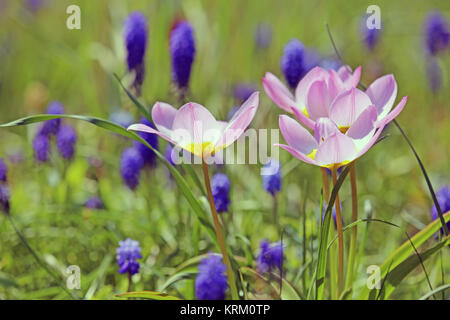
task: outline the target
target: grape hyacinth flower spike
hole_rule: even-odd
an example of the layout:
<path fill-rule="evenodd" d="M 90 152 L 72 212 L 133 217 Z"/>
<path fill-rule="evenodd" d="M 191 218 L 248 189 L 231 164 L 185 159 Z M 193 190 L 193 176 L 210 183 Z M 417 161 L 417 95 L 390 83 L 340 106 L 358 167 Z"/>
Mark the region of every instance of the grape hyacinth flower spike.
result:
<path fill-rule="evenodd" d="M 120 171 L 123 179 L 126 185 L 133 191 L 139 185 L 140 173 L 144 163 L 144 161 L 140 153 L 133 146 L 124 150 L 121 157 L 120 162 Z"/>
<path fill-rule="evenodd" d="M 119 270 L 120 274 L 128 273 L 128 292 L 131 288 L 131 276 L 135 274 L 139 273 L 140 265 L 137 260 L 142 258 L 141 249 L 138 241 L 128 238 L 123 241 L 119 241 L 119 246 L 116 250 L 117 255 L 116 256 L 118 262 Z"/>
<path fill-rule="evenodd" d="M 38 132 L 34 138 L 32 144 L 34 151 L 35 160 L 38 162 L 46 162 L 49 160 L 51 148 L 50 150 L 50 140 L 48 136 L 40 132 Z"/>
<path fill-rule="evenodd" d="M 144 163 L 144 165 L 155 166 L 156 162 L 156 155 L 153 150 L 152 150 L 143 144 L 135 140 L 134 146 L 142 156 Z M 158 150 L 158 135 L 144 132 L 138 132 L 139 136 L 144 139 L 147 143 L 155 149 Z M 149 120 L 144 117 L 140 118 L 140 123 L 148 126 L 154 128 L 154 126 Z"/>
<path fill-rule="evenodd" d="M 134 73 L 134 80 L 132 85 L 138 96 L 141 94 L 141 89 L 145 76 L 145 54 L 147 45 L 148 25 L 145 17 L 141 12 L 137 11 L 130 14 L 124 22 L 124 40 L 127 53 L 127 57 L 126 58 L 128 70 Z"/>
<path fill-rule="evenodd" d="M 49 135 L 54 135 L 58 133 L 61 123 L 61 119 L 52 119 L 44 122 L 40 130 L 39 129 L 40 134 Z M 63 105 L 59 102 L 58 101 L 54 101 L 49 104 L 47 108 L 46 113 L 52 115 L 59 115 L 64 114 L 64 109 Z"/>
<path fill-rule="evenodd" d="M 209 254 L 206 258 L 201 261 L 198 267 L 199 271 L 195 281 L 195 290 L 196 298 L 200 300 L 224 300 L 227 287 L 227 278 L 225 274 L 226 266 L 222 262 L 221 256 L 213 254 Z"/>
<path fill-rule="evenodd" d="M 270 272 L 277 268 L 280 272 L 282 271 L 283 257 L 283 246 L 281 242 L 277 242 L 270 244 L 268 240 L 263 240 L 260 244 L 260 252 L 257 258 L 257 267 L 259 272 L 262 273 Z"/>
<path fill-rule="evenodd" d="M 73 127 L 69 125 L 65 124 L 60 127 L 60 128 L 56 136 L 56 143 L 58 150 L 60 154 L 64 159 L 69 160 L 73 158 L 75 151 L 75 147 L 77 139 L 77 135 Z"/>
<path fill-rule="evenodd" d="M 0 182 L 6 182 L 7 180 L 7 175 L 8 169 L 6 164 L 3 159 L 4 158 L 0 158 Z"/>
<path fill-rule="evenodd" d="M 170 34 L 170 52 L 172 68 L 172 81 L 183 93 L 189 86 L 189 80 L 190 78 L 192 65 L 195 57 L 196 50 L 193 29 L 188 21 L 177 21 L 173 27 Z"/>
<path fill-rule="evenodd" d="M 450 185 L 445 185 L 447 186 L 442 187 L 436 194 L 437 199 L 440 207 L 443 213 L 450 211 Z M 430 212 L 431 214 L 432 220 L 434 220 L 438 219 L 438 215 L 436 206 L 434 204 Z M 450 229 L 450 222 L 447 222 L 447 228 Z M 440 232 L 444 233 L 442 227 Z"/>
<path fill-rule="evenodd" d="M 223 173 L 218 173 L 213 176 L 211 184 L 212 186 L 212 192 L 217 212 L 220 213 L 228 211 L 228 208 L 230 203 L 230 199 L 229 195 L 230 191 L 230 181 L 227 175 Z"/>
<path fill-rule="evenodd" d="M 263 170 L 269 172 L 262 172 L 261 176 L 262 178 L 263 188 L 273 196 L 281 190 L 281 165 L 279 161 L 275 159 L 270 159 L 268 163 L 264 165 Z"/>
<path fill-rule="evenodd" d="M 447 21 L 443 15 L 438 11 L 434 11 L 429 14 L 425 22 L 425 46 L 427 50 L 430 55 L 436 55 L 441 52 L 447 49 L 450 45 L 450 32 Z"/>

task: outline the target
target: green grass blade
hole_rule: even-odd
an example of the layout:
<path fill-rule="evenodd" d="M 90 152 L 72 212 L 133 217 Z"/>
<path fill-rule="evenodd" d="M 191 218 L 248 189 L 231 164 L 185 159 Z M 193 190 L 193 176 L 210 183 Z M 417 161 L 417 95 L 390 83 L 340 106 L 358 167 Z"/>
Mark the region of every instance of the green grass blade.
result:
<path fill-rule="evenodd" d="M 144 105 L 138 101 L 138 99 L 124 86 L 119 77 L 115 74 L 114 75 L 115 79 L 117 80 L 119 84 L 126 93 L 128 96 L 139 110 L 148 120 L 151 120 L 152 119 L 150 113 Z"/>
<path fill-rule="evenodd" d="M 443 285 L 437 288 L 432 291 L 431 291 L 420 298 L 418 299 L 421 300 L 426 300 L 430 297 L 438 293 L 446 291 L 448 289 L 450 289 L 450 284 L 445 284 L 447 285 Z"/>
<path fill-rule="evenodd" d="M 386 300 L 399 283 L 399 279 L 403 279 L 409 272 L 406 272 L 411 266 L 413 262 L 419 264 L 420 262 L 416 255 L 412 256 L 407 262 L 408 257 L 415 251 L 409 240 L 407 240 L 389 256 L 381 266 L 380 274 L 381 278 L 386 276 L 388 267 L 391 263 L 391 274 L 386 281 L 386 288 L 383 288 L 384 292 L 382 296 Z M 411 238 L 411 240 L 416 248 L 418 248 L 426 241 L 434 236 L 436 232 L 438 232 L 441 226 L 439 220 L 435 220 L 426 227 Z M 375 299 L 378 289 L 370 289 L 366 286 L 364 286 L 359 295 L 359 299 L 365 300 L 368 299 Z M 437 247 L 442 248 L 449 240 L 448 236 L 436 246 L 421 254 L 422 259 L 424 260 L 436 251 L 429 251 L 431 250 L 438 250 Z M 443 216 L 446 222 L 450 221 L 450 212 L 448 212 Z M 404 261 L 405 265 L 401 265 Z"/>
<path fill-rule="evenodd" d="M 131 292 L 120 294 L 116 294 L 115 297 L 118 298 L 139 298 L 155 300 L 182 300 L 181 298 L 174 296 L 172 296 L 162 292 L 150 291 L 139 291 L 135 292 Z"/>

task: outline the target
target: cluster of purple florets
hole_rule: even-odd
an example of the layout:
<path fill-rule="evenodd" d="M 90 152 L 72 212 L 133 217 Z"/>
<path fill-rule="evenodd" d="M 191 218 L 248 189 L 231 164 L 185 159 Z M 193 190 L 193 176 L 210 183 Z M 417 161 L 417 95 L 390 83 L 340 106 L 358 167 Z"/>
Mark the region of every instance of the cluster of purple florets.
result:
<path fill-rule="evenodd" d="M 216 173 L 213 177 L 211 183 L 212 192 L 217 212 L 220 213 L 228 211 L 228 209 L 230 202 L 230 181 L 227 175 L 223 173 Z"/>
<path fill-rule="evenodd" d="M 75 153 L 75 148 L 77 139 L 77 135 L 74 128 L 68 124 L 63 123 L 61 119 L 52 119 L 44 122 L 38 129 L 32 143 L 35 158 L 37 162 L 46 162 L 49 160 L 51 151 L 51 141 L 52 137 L 55 137 L 56 145 L 58 151 L 62 158 L 68 160 L 72 159 Z M 46 113 L 50 115 L 59 115 L 64 114 L 64 109 L 61 103 L 56 101 L 50 103 L 47 109 Z"/>
<path fill-rule="evenodd" d="M 440 208 L 443 214 L 444 214 L 449 211 L 450 211 L 450 185 L 446 185 L 440 189 L 436 192 L 436 197 Z M 431 210 L 431 216 L 433 220 L 439 219 L 438 218 L 438 213 L 437 209 L 435 205 L 434 204 Z M 447 222 L 447 227 L 450 232 L 450 222 Z M 440 231 L 443 232 L 443 230 Z"/>
<path fill-rule="evenodd" d="M 119 241 L 119 246 L 116 250 L 117 255 L 116 257 L 118 262 L 119 268 L 119 273 L 123 274 L 124 273 L 129 273 L 131 276 L 139 272 L 140 266 L 139 262 L 136 261 L 142 258 L 141 249 L 138 241 L 128 238 L 123 241 Z"/>
<path fill-rule="evenodd" d="M 172 67 L 172 81 L 181 89 L 188 88 L 192 65 L 195 57 L 196 49 L 193 29 L 188 21 L 179 21 L 174 26 L 170 34 L 170 39 L 169 43 L 170 47 L 170 52 Z"/>
<path fill-rule="evenodd" d="M 135 141 L 133 146 L 128 148 L 123 151 L 120 161 L 120 171 L 125 184 L 133 191 L 139 184 L 141 171 L 145 166 L 152 167 L 156 165 L 156 156 L 155 152 L 142 143 Z M 155 149 L 158 149 L 158 140 L 157 135 L 143 132 L 138 132 L 139 136 Z M 154 126 L 150 121 L 145 118 L 141 118 L 140 123 L 141 123 L 154 128 Z"/>
<path fill-rule="evenodd" d="M 195 290 L 196 298 L 200 300 L 224 300 L 227 287 L 226 267 L 223 263 L 220 255 L 210 254 L 206 258 L 202 260 L 198 266 L 198 274 L 195 281 Z"/>
<path fill-rule="evenodd" d="M 7 174 L 8 170 L 7 166 L 5 162 L 1 157 L 0 160 L 0 210 L 7 214 L 9 214 L 10 209 L 10 205 L 9 202 L 10 196 L 9 189 L 7 183 Z"/>
<path fill-rule="evenodd" d="M 260 252 L 257 258 L 257 268 L 260 273 L 271 272 L 275 270 L 282 271 L 283 259 L 283 246 L 281 242 L 276 242 L 271 244 L 268 240 L 263 240 L 260 244 Z"/>
<path fill-rule="evenodd" d="M 275 159 L 270 159 L 268 163 L 263 166 L 263 170 L 261 173 L 262 178 L 263 188 L 273 196 L 281 190 L 281 166 L 280 162 Z"/>
<path fill-rule="evenodd" d="M 128 70 L 134 73 L 135 79 L 134 77 L 133 86 L 138 96 L 141 94 L 141 89 L 145 76 L 145 55 L 147 44 L 147 40 L 148 28 L 146 18 L 142 13 L 137 11 L 130 14 L 124 22 L 124 36 L 127 55 L 126 61 L 127 61 Z"/>

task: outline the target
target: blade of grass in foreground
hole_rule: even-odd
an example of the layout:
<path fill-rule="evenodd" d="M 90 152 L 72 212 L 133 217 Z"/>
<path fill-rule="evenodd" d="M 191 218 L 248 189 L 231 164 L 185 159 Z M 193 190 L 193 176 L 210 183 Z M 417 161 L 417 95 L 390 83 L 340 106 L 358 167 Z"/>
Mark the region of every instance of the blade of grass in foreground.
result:
<path fill-rule="evenodd" d="M 420 265 L 420 261 L 417 255 L 409 256 L 414 252 L 414 248 L 418 248 L 429 239 L 433 238 L 436 233 L 441 227 L 439 220 L 434 220 L 433 222 L 405 242 L 390 255 L 380 267 L 380 277 L 386 277 L 388 266 L 391 265 L 391 269 L 389 277 L 386 280 L 386 284 L 380 297 L 387 299 L 392 292 L 404 277 L 417 266 Z M 427 258 L 447 245 L 450 240 L 450 236 L 447 236 L 430 250 L 420 254 L 423 261 Z M 359 299 L 365 300 L 370 299 L 375 299 L 378 289 L 370 289 L 366 286 L 363 286 L 359 295 Z M 444 216 L 446 222 L 450 220 L 450 212 L 447 212 Z M 411 241 L 415 245 L 411 247 Z"/>

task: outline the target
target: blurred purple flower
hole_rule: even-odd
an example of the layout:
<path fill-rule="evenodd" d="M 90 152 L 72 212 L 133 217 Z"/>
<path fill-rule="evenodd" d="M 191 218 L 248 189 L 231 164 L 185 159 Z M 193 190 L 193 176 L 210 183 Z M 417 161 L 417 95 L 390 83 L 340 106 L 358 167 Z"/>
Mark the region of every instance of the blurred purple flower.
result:
<path fill-rule="evenodd" d="M 296 39 L 291 39 L 285 46 L 283 55 L 281 59 L 281 68 L 288 84 L 292 89 L 296 88 L 297 84 L 306 73 L 307 72 L 306 59 L 305 60 L 306 51 L 303 43 Z"/>
<path fill-rule="evenodd" d="M 180 88 L 187 88 L 189 85 L 189 81 L 191 72 L 192 64 L 194 60 L 196 51 L 193 29 L 188 21 L 180 21 L 175 24 L 171 32 L 169 44 L 170 44 L 170 52 L 172 67 L 172 81 Z"/>
<path fill-rule="evenodd" d="M 101 198 L 97 196 L 93 196 L 87 199 L 84 206 L 89 209 L 102 209 L 105 207 Z"/>
<path fill-rule="evenodd" d="M 206 258 L 202 260 L 198 266 L 198 273 L 195 282 L 195 288 L 196 298 L 200 300 L 224 300 L 227 287 L 227 277 L 225 273 L 226 267 L 222 262 L 221 256 L 217 255 L 209 254 Z"/>
<path fill-rule="evenodd" d="M 270 244 L 268 240 L 263 240 L 260 244 L 260 253 L 257 258 L 257 262 L 258 272 L 262 273 L 269 272 L 277 268 L 281 273 L 283 261 L 283 246 L 281 242 L 277 242 Z"/>
<path fill-rule="evenodd" d="M 433 57 L 427 59 L 427 74 L 428 82 L 429 86 L 433 93 L 437 93 L 440 89 L 442 86 L 442 70 L 437 59 Z"/>
<path fill-rule="evenodd" d="M 247 100 L 257 89 L 255 85 L 250 83 L 239 83 L 234 85 L 233 90 L 234 98 L 241 104 Z"/>
<path fill-rule="evenodd" d="M 279 161 L 275 159 L 270 159 L 268 163 L 264 166 L 265 170 L 270 170 L 272 174 L 267 174 L 261 175 L 262 178 L 263 188 L 273 196 L 275 196 L 275 194 L 281 190 L 281 165 Z"/>
<path fill-rule="evenodd" d="M 450 34 L 448 24 L 444 16 L 438 11 L 434 11 L 429 13 L 426 19 L 425 24 L 425 45 L 427 50 L 431 55 L 435 55 L 449 47 Z"/>
<path fill-rule="evenodd" d="M 450 210 L 450 186 L 446 185 L 437 191 L 436 195 L 439 205 L 440 208 L 443 214 L 444 214 Z M 431 214 L 432 220 L 434 220 L 438 219 L 438 214 L 437 209 L 435 205 L 434 204 L 431 210 Z M 448 229 L 450 229 L 450 220 L 447 224 Z M 442 228 L 440 232 L 443 232 Z"/>
<path fill-rule="evenodd" d="M 51 119 L 53 120 L 48 120 L 44 122 L 40 130 L 40 133 L 45 135 L 49 135 L 56 134 L 58 131 L 61 124 L 61 119 Z M 61 102 L 55 101 L 54 101 L 49 104 L 47 108 L 46 113 L 50 115 L 59 115 L 64 114 L 64 108 Z"/>
<path fill-rule="evenodd" d="M 116 257 L 118 261 L 119 269 L 119 274 L 128 273 L 133 275 L 139 272 L 140 265 L 136 260 L 142 258 L 141 249 L 138 241 L 128 238 L 124 241 L 119 241 L 119 246 L 116 251 L 117 255 Z"/>
<path fill-rule="evenodd" d="M 74 156 L 75 151 L 75 147 L 77 139 L 77 135 L 73 127 L 69 125 L 65 124 L 59 127 L 60 128 L 56 136 L 56 142 L 57 148 L 60 154 L 64 159 L 69 160 Z"/>
<path fill-rule="evenodd" d="M 0 183 L 0 210 L 4 212 L 7 215 L 9 215 L 10 211 L 10 204 L 9 199 L 10 201 L 10 196 L 9 189 L 6 183 Z"/>
<path fill-rule="evenodd" d="M 110 114 L 109 119 L 110 121 L 119 125 L 125 128 L 129 126 L 134 123 L 134 119 L 132 115 L 128 112 L 120 109 L 115 111 Z"/>
<path fill-rule="evenodd" d="M 141 12 L 137 11 L 130 14 L 124 22 L 124 38 L 127 55 L 127 62 L 128 70 L 135 73 L 135 78 L 132 86 L 135 90 L 137 95 L 141 95 L 141 89 L 145 76 L 145 58 L 144 60 L 147 44 L 147 39 L 148 29 L 146 17 Z"/>
<path fill-rule="evenodd" d="M 141 155 L 143 159 L 145 165 L 153 166 L 156 165 L 156 155 L 154 151 L 149 148 L 145 145 L 135 140 L 134 145 L 135 147 Z M 158 136 L 155 134 L 144 132 L 137 132 L 137 134 L 147 142 L 151 146 L 158 151 Z M 142 116 L 139 123 L 146 125 L 152 128 L 155 128 L 153 124 L 149 120 Z"/>
<path fill-rule="evenodd" d="M 140 173 L 144 163 L 143 159 L 140 153 L 133 146 L 124 150 L 121 157 L 120 164 L 120 169 L 122 177 L 126 185 L 132 190 L 136 189 L 139 183 Z"/>
<path fill-rule="evenodd" d="M 271 45 L 272 39 L 272 28 L 269 24 L 265 23 L 259 23 L 256 28 L 255 33 L 255 40 L 257 47 L 261 48 L 262 49 L 266 49 Z"/>
<path fill-rule="evenodd" d="M 361 18 L 360 27 L 360 31 L 361 37 L 365 45 L 369 51 L 373 51 L 375 47 L 379 41 L 381 36 L 381 28 L 379 29 L 375 29 L 377 28 L 370 29 L 367 27 L 367 23 L 366 23 L 368 16 L 365 16 L 362 20 Z"/>
<path fill-rule="evenodd" d="M 48 136 L 39 132 L 38 132 L 34 138 L 32 146 L 33 144 L 34 153 L 36 161 L 41 162 L 46 162 L 49 160 L 50 152 L 50 141 Z"/>
<path fill-rule="evenodd" d="M 228 211 L 228 207 L 230 203 L 229 192 L 230 194 L 230 181 L 227 175 L 223 173 L 216 173 L 212 178 L 211 184 L 212 188 L 212 192 L 217 212 L 220 213 Z"/>
<path fill-rule="evenodd" d="M 341 62 L 335 59 L 331 58 L 325 58 L 320 62 L 319 66 L 327 70 L 327 71 L 331 70 L 338 71 L 342 64 Z"/>
<path fill-rule="evenodd" d="M 6 164 L 3 159 L 4 158 L 0 158 L 0 181 L 2 182 L 6 182 L 7 180 L 7 175 L 8 169 Z"/>

